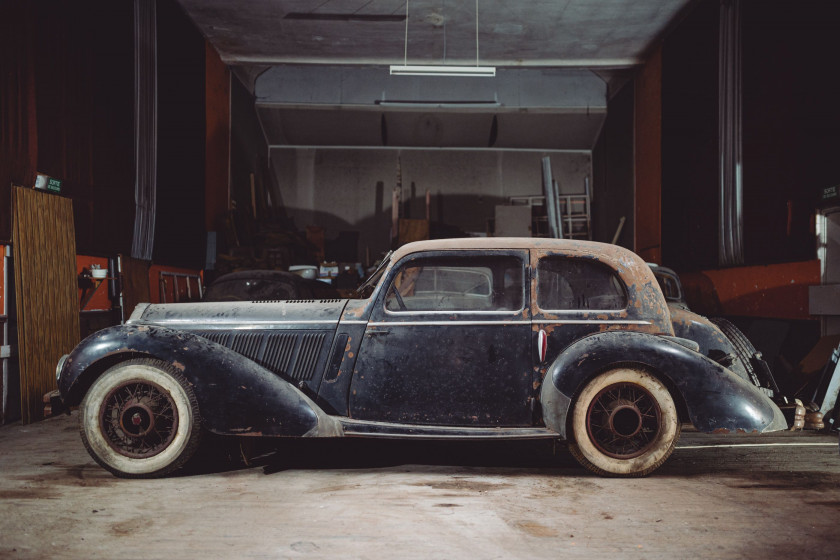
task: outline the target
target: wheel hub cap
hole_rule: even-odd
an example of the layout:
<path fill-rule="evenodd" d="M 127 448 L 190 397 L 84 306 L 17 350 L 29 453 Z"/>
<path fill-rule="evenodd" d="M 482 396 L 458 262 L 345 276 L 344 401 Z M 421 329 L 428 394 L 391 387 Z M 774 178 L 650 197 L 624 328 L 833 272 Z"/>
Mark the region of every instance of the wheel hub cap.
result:
<path fill-rule="evenodd" d="M 614 403 L 614 407 L 609 415 L 609 429 L 620 437 L 632 437 L 636 435 L 642 427 L 643 419 L 640 411 L 634 403 L 622 400 L 619 400 Z"/>
<path fill-rule="evenodd" d="M 120 425 L 124 432 L 133 437 L 143 437 L 152 431 L 155 426 L 155 420 L 154 413 L 144 402 L 130 402 L 125 405 L 120 415 Z"/>

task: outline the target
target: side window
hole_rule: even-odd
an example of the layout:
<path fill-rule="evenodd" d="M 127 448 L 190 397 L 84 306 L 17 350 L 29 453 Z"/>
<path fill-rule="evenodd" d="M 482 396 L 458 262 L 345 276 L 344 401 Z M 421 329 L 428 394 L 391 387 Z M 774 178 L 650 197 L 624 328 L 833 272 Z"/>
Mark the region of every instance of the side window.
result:
<path fill-rule="evenodd" d="M 560 257 L 547 257 L 540 260 L 538 267 L 537 305 L 542 309 L 549 310 L 613 310 L 624 309 L 627 303 L 625 292 L 620 281 L 612 269 L 601 263 L 593 261 Z"/>
<path fill-rule="evenodd" d="M 385 306 L 387 310 L 395 312 L 461 311 L 470 312 L 518 311 L 523 308 L 524 267 L 521 259 L 511 256 L 490 256 L 486 257 L 443 257 L 415 259 L 407 263 L 397 272 L 387 292 Z"/>

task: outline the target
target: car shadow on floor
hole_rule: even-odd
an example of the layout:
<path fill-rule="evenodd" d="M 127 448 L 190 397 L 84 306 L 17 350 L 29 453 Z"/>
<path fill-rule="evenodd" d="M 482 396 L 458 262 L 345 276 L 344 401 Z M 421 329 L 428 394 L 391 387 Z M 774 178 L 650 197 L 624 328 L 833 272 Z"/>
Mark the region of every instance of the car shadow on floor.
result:
<path fill-rule="evenodd" d="M 214 437 L 203 443 L 198 453 L 178 474 L 186 476 L 261 468 L 266 475 L 296 469 L 316 470 L 367 469 L 393 468 L 404 465 L 515 468 L 533 470 L 560 469 L 583 474 L 583 469 L 579 467 L 563 444 L 550 441 L 498 441 L 494 442 L 374 440 L 364 439 L 307 439 L 227 438 Z"/>

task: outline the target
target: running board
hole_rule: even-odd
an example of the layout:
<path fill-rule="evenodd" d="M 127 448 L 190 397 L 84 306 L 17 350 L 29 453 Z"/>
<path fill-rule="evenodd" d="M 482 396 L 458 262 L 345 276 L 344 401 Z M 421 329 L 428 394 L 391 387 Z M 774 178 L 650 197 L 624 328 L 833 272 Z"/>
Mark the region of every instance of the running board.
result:
<path fill-rule="evenodd" d="M 382 438 L 443 439 L 475 440 L 490 439 L 557 439 L 561 436 L 553 431 L 543 427 L 461 427 L 401 424 L 340 418 L 339 420 L 344 430 L 344 435 L 348 437 L 378 437 Z"/>

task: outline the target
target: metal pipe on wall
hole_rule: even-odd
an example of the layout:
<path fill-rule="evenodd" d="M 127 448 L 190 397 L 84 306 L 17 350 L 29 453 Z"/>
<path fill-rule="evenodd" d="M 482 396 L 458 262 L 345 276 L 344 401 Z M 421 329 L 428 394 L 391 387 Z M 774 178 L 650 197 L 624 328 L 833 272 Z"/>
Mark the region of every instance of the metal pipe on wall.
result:
<path fill-rule="evenodd" d="M 134 37 L 135 50 L 134 55 L 135 83 L 135 199 L 136 211 L 131 256 L 138 259 L 151 260 L 153 252 L 156 211 L 157 139 L 157 59 L 156 1 L 135 0 L 134 7 L 135 22 Z"/>
<path fill-rule="evenodd" d="M 719 159 L 719 264 L 725 266 L 744 264 L 743 244 L 742 139 L 742 100 L 741 55 L 740 0 L 722 0 L 720 5 L 719 68 L 719 119 L 718 123 Z"/>

